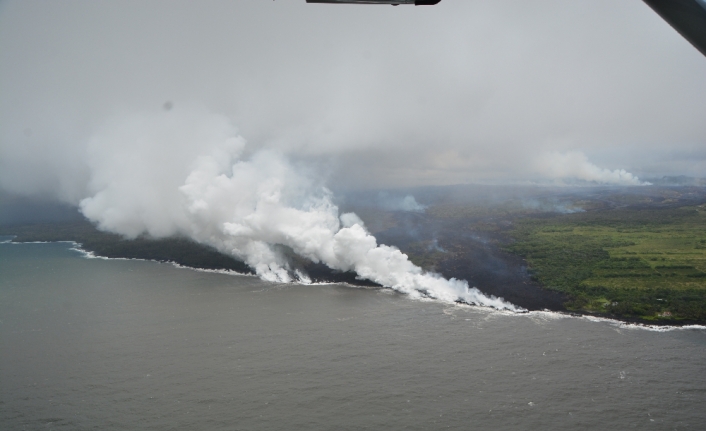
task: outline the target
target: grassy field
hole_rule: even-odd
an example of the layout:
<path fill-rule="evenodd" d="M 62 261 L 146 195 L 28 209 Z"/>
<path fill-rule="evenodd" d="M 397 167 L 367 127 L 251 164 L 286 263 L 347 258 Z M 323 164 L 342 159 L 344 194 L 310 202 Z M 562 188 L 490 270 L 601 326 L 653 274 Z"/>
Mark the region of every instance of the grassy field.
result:
<path fill-rule="evenodd" d="M 509 251 L 522 255 L 527 261 L 535 279 L 547 288 L 566 292 L 574 299 L 566 306 L 571 309 L 653 320 L 706 320 L 706 205 L 689 207 L 653 209 L 624 209 L 570 214 L 544 218 L 532 218 L 518 221 L 512 235 L 516 241 L 507 247 Z"/>

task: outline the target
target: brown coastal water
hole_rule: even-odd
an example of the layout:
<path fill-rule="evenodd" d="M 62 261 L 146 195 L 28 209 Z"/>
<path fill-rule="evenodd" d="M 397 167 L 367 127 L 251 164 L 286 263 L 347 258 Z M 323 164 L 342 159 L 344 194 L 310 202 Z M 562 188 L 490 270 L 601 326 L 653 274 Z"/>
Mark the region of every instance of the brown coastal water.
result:
<path fill-rule="evenodd" d="M 0 429 L 202 430 L 431 429 L 544 429 L 703 429 L 706 419 L 706 329 L 677 329 L 663 332 L 546 313 L 510 315 L 482 309 L 410 300 L 401 294 L 337 285 L 275 285 L 251 277 L 206 273 L 145 261 L 86 259 L 67 244 L 0 244 Z"/>

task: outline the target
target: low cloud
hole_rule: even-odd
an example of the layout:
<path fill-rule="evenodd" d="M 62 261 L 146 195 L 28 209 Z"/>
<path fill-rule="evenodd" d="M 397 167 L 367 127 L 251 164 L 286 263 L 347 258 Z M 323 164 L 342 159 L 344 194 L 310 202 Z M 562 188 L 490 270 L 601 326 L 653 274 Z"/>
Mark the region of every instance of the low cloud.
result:
<path fill-rule="evenodd" d="M 0 187 L 16 193 L 49 195 L 77 204 L 83 196 L 88 170 L 84 155 L 86 144 L 109 118 L 119 115 L 198 104 L 231 120 L 248 139 L 250 147 L 275 149 L 297 161 L 305 159 L 331 171 L 329 186 L 350 189 L 407 187 L 533 178 L 527 165 L 537 152 L 583 150 L 597 166 L 623 167 L 640 176 L 682 175 L 701 176 L 706 168 L 704 111 L 706 64 L 704 57 L 641 1 L 445 1 L 434 7 L 330 7 L 298 1 L 220 1 L 120 2 L 20 0 L 0 3 Z"/>

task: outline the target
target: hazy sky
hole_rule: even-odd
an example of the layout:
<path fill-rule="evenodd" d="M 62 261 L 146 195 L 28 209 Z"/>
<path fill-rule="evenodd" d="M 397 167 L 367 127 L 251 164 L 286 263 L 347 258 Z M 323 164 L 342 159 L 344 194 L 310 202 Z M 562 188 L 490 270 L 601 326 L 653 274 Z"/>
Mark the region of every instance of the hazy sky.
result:
<path fill-rule="evenodd" d="M 168 100 L 177 108 L 186 106 L 227 117 L 247 141 L 249 151 L 272 147 L 291 159 L 317 167 L 334 187 L 364 187 L 546 179 L 571 177 L 575 165 L 578 177 L 604 176 L 631 181 L 630 173 L 641 177 L 668 174 L 706 176 L 706 59 L 640 0 L 444 0 L 434 7 L 334 5 L 306 4 L 304 0 L 140 1 L 1 1 L 0 5 L 0 186 L 12 191 L 52 193 L 75 203 L 83 197 L 89 176 L 85 145 L 112 118 L 139 113 L 160 112 Z"/>

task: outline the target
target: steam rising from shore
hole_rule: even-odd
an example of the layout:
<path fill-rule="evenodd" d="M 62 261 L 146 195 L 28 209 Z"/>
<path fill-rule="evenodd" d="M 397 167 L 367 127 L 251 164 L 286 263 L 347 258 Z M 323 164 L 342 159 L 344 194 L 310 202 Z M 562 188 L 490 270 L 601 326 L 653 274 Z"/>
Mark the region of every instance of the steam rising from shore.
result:
<path fill-rule="evenodd" d="M 306 276 L 293 271 L 281 250 L 285 247 L 310 260 L 340 271 L 354 271 L 361 277 L 415 297 L 429 297 L 448 302 L 457 301 L 517 311 L 515 306 L 495 297 L 487 297 L 464 281 L 445 278 L 417 267 L 397 248 L 379 244 L 356 215 L 351 213 L 340 215 L 330 193 L 318 179 L 304 168 L 295 166 L 278 152 L 263 150 L 248 155 L 245 142 L 225 117 L 192 110 L 183 110 L 135 116 L 110 123 L 89 143 L 90 195 L 79 203 L 82 213 L 102 229 L 134 238 L 144 233 L 157 237 L 181 234 L 243 260 L 263 279 L 280 282 L 307 281 Z"/>

